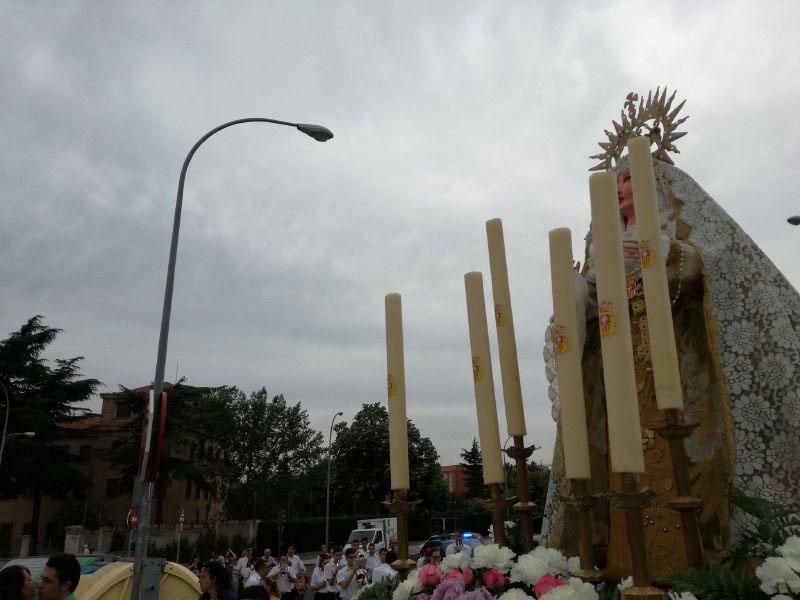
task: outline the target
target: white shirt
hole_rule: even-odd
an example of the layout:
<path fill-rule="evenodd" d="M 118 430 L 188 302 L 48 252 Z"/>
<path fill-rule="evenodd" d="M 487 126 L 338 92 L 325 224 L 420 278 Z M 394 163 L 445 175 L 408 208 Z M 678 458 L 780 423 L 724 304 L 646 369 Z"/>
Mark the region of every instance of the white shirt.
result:
<path fill-rule="evenodd" d="M 379 583 L 387 579 L 393 579 L 397 575 L 397 571 L 394 570 L 389 564 L 385 563 L 381 563 L 373 569 L 372 572 L 372 583 Z"/>
<path fill-rule="evenodd" d="M 330 581 L 333 577 L 335 582 L 334 572 L 335 566 L 334 561 L 332 558 L 325 567 L 324 574 L 326 579 Z M 337 583 L 334 583 L 332 586 L 329 582 L 328 588 L 321 591 L 328 592 L 339 593 L 340 589 Z M 340 559 L 342 560 L 342 565 L 344 565 L 344 559 Z"/>
<path fill-rule="evenodd" d="M 291 557 L 287 557 L 290 565 L 294 567 L 298 571 L 305 571 L 306 568 L 302 560 L 297 553 Z"/>
<path fill-rule="evenodd" d="M 261 580 L 261 576 L 257 572 L 253 571 L 249 577 L 245 580 L 244 587 L 258 586 Z"/>
<path fill-rule="evenodd" d="M 325 582 L 325 585 L 318 590 L 315 591 L 318 593 L 327 593 L 331 592 L 336 593 L 337 590 L 335 586 L 330 586 L 327 579 L 325 572 L 326 569 L 321 568 L 318 566 L 314 568 L 310 581 L 310 587 L 316 586 L 320 583 Z"/>
<path fill-rule="evenodd" d="M 355 564 L 353 570 L 352 570 L 345 565 L 337 574 L 336 580 L 339 588 L 340 588 L 340 597 L 345 600 L 350 600 L 355 596 L 358 591 L 360 586 L 358 584 L 355 576 L 353 576 L 348 586 L 344 588 L 343 581 L 349 577 L 351 573 L 356 570 Z"/>
<path fill-rule="evenodd" d="M 467 544 L 462 541 L 460 550 L 457 546 L 457 542 L 450 544 L 447 548 L 445 555 L 448 556 L 461 552 L 470 557 L 473 555 L 471 547 Z"/>
<path fill-rule="evenodd" d="M 247 566 L 247 557 L 241 557 L 237 562 L 236 571 L 240 574 L 243 579 L 247 579 L 252 573 L 252 568 Z"/>
<path fill-rule="evenodd" d="M 380 559 L 377 553 L 373 555 L 368 554 L 366 558 L 365 565 L 366 569 L 371 572 L 375 568 L 380 564 Z"/>
<path fill-rule="evenodd" d="M 271 570 L 268 576 L 275 580 L 281 593 L 286 593 L 291 592 L 294 588 L 294 583 L 290 580 L 289 575 L 293 578 L 296 578 L 298 571 L 291 565 L 287 565 L 287 574 L 281 574 L 281 565 L 279 564 Z"/>

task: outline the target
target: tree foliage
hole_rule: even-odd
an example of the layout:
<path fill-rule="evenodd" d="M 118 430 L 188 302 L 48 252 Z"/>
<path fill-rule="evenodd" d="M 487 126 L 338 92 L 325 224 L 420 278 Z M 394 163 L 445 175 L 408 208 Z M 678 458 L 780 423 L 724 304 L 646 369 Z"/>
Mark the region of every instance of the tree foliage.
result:
<path fill-rule="evenodd" d="M 376 513 L 381 510 L 381 502 L 388 499 L 390 494 L 389 438 L 388 410 L 378 402 L 364 405 L 350 423 L 342 422 L 336 424 L 335 429 L 337 435 L 333 447 L 333 486 L 335 497 L 335 506 L 339 512 Z M 446 507 L 448 497 L 439 462 L 439 455 L 430 439 L 421 435 L 419 430 L 409 419 L 408 424 L 410 497 L 421 500 L 421 508 L 429 510 Z"/>
<path fill-rule="evenodd" d="M 5 445 L 3 459 L 0 466 L 1 496 L 6 498 L 27 495 L 33 497 L 32 532 L 32 551 L 36 551 L 41 495 L 63 495 L 73 492 L 82 493 L 89 484 L 88 478 L 74 466 L 81 458 L 70 453 L 65 440 L 71 431 L 62 426 L 83 417 L 87 411 L 79 405 L 88 400 L 100 383 L 97 379 L 82 378 L 79 366 L 83 357 L 47 361 L 44 357 L 45 350 L 54 342 L 61 330 L 44 325 L 42 316 L 34 316 L 18 330 L 0 342 L 0 399 L 8 412 L 8 433 L 32 431 L 36 434 L 35 438 L 15 437 Z"/>
<path fill-rule="evenodd" d="M 463 460 L 461 465 L 464 470 L 466 480 L 467 498 L 484 498 L 486 495 L 486 487 L 483 481 L 483 476 L 482 453 L 477 441 L 474 437 L 471 446 L 469 450 L 462 448 L 460 455 Z"/>

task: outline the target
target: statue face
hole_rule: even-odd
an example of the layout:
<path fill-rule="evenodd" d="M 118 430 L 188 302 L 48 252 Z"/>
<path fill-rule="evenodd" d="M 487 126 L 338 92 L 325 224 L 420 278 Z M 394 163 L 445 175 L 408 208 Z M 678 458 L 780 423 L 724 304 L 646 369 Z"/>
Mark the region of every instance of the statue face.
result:
<path fill-rule="evenodd" d="M 620 213 L 625 217 L 632 216 L 634 213 L 634 207 L 630 171 L 626 170 L 619 173 L 617 177 L 619 208 Z"/>

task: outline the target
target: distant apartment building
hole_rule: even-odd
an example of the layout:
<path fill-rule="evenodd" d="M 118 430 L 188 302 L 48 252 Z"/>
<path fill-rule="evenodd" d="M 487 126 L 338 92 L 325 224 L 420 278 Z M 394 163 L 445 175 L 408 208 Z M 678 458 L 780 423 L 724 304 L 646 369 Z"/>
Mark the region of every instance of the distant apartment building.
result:
<path fill-rule="evenodd" d="M 463 465 L 457 464 L 456 465 L 442 466 L 441 471 L 447 486 L 448 492 L 453 496 L 465 497 L 467 491 L 466 484 L 466 477 Z"/>
<path fill-rule="evenodd" d="M 107 451 L 115 449 L 131 436 L 130 430 L 137 416 L 132 411 L 129 394 L 122 392 L 100 394 L 102 401 L 101 413 L 89 415 L 80 420 L 61 425 L 68 433 L 61 445 L 62 449 L 85 460 L 76 463 L 75 467 L 87 475 L 92 484 L 83 496 L 61 497 L 44 496 L 42 500 L 38 546 L 40 554 L 63 548 L 65 526 L 100 521 L 103 526 L 127 535 L 126 519 L 131 506 L 132 489 L 124 484 L 121 471 L 108 460 Z M 178 522 L 179 514 L 183 509 L 187 526 L 200 524 L 213 525 L 223 519 L 222 505 L 206 491 L 188 481 L 175 480 L 155 487 L 151 516 L 151 523 L 172 526 Z M 18 554 L 23 536 L 31 533 L 32 499 L 18 496 L 15 500 L 0 501 L 0 556 Z M 149 394 L 151 385 L 131 390 L 142 395 Z"/>

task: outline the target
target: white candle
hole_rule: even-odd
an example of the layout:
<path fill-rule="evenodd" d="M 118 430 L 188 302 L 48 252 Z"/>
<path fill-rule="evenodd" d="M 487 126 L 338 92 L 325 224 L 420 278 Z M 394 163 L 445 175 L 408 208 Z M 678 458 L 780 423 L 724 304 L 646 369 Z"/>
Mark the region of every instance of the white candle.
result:
<path fill-rule="evenodd" d="M 409 481 L 409 472 L 405 382 L 402 314 L 400 294 L 390 293 L 385 296 L 387 364 L 387 379 L 388 397 L 391 487 L 394 490 L 408 490 L 410 486 Z"/>
<path fill-rule="evenodd" d="M 464 275 L 474 387 L 483 468 L 484 484 L 502 483 L 504 479 L 500 446 L 499 431 L 489 341 L 482 274 L 478 272 L 471 272 Z"/>
<path fill-rule="evenodd" d="M 683 409 L 683 399 L 666 269 L 666 262 L 662 246 L 658 204 L 654 172 L 649 139 L 645 137 L 637 137 L 630 140 L 628 145 L 634 204 L 639 240 L 646 311 L 649 330 L 649 346 L 654 378 L 657 405 L 661 409 Z"/>
<path fill-rule="evenodd" d="M 554 349 L 556 358 L 559 390 L 561 437 L 564 455 L 566 478 L 591 479 L 589 452 L 581 366 L 582 350 L 579 346 L 579 340 L 575 293 L 575 273 L 573 269 L 571 234 L 569 228 L 560 228 L 549 231 L 551 273 L 554 319 L 553 325 Z"/>
<path fill-rule="evenodd" d="M 639 473 L 644 471 L 640 418 L 634 369 L 633 352 L 625 280 L 616 179 L 615 175 L 609 171 L 590 175 L 590 187 L 592 222 L 592 233 L 597 283 L 597 293 L 607 413 L 610 458 L 613 471 Z"/>
<path fill-rule="evenodd" d="M 495 319 L 497 332 L 502 384 L 508 434 L 512 436 L 525 436 L 526 430 L 521 390 L 518 361 L 512 313 L 502 221 L 497 218 L 486 221 L 493 296 L 495 307 Z"/>

